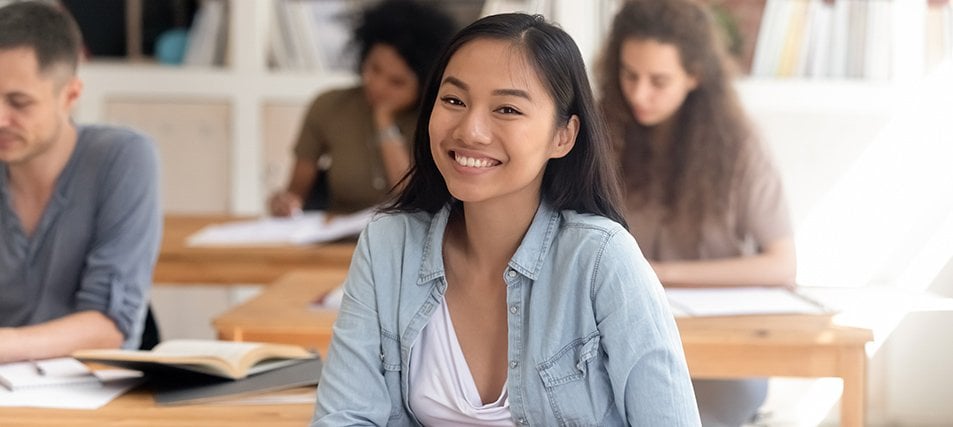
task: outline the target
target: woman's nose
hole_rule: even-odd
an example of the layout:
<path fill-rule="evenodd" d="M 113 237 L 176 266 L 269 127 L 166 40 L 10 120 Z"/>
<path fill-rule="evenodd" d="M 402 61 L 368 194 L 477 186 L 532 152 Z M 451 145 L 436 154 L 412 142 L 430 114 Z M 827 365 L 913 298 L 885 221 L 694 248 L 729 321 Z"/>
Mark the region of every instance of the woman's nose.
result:
<path fill-rule="evenodd" d="M 491 140 L 491 134 L 488 121 L 490 119 L 480 111 L 470 110 L 463 114 L 456 126 L 453 133 L 454 138 L 466 144 L 488 144 Z"/>

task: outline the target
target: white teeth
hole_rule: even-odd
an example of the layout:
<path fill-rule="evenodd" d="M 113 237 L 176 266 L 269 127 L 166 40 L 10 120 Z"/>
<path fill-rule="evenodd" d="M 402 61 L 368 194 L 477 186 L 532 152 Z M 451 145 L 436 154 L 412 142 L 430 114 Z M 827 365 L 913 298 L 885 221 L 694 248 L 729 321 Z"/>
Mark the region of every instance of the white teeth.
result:
<path fill-rule="evenodd" d="M 479 168 L 483 168 L 493 166 L 496 162 L 489 159 L 483 158 L 475 158 L 463 156 L 455 153 L 455 161 L 462 166 L 469 167 Z"/>

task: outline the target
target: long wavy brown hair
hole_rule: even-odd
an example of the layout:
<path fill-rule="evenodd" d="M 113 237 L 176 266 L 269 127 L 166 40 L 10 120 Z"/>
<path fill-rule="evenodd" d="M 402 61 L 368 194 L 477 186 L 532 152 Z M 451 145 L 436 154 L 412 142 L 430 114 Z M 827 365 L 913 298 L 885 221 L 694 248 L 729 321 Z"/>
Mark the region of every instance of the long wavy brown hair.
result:
<path fill-rule="evenodd" d="M 752 142 L 752 129 L 741 107 L 731 82 L 734 69 L 712 15 L 707 8 L 691 0 L 632 0 L 626 2 L 614 18 L 608 41 L 597 68 L 602 107 L 620 160 L 628 197 L 640 203 L 656 201 L 666 210 L 666 221 L 679 223 L 680 228 L 697 235 L 705 219 L 722 222 L 727 214 L 730 190 Z M 653 141 L 651 129 L 638 123 L 620 88 L 620 54 L 623 43 L 630 39 L 651 40 L 677 47 L 683 69 L 698 80 L 697 87 L 688 95 L 676 114 L 670 141 Z"/>

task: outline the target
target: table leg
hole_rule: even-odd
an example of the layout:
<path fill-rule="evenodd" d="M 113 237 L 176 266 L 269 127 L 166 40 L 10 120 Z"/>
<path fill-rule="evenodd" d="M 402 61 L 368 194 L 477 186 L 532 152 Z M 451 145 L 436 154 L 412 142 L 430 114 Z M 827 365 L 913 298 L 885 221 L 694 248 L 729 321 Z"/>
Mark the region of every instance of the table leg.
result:
<path fill-rule="evenodd" d="M 863 347 L 859 348 L 842 349 L 840 356 L 840 366 L 843 382 L 843 390 L 841 398 L 841 425 L 845 427 L 860 427 L 864 426 L 866 410 L 866 366 L 867 358 Z"/>

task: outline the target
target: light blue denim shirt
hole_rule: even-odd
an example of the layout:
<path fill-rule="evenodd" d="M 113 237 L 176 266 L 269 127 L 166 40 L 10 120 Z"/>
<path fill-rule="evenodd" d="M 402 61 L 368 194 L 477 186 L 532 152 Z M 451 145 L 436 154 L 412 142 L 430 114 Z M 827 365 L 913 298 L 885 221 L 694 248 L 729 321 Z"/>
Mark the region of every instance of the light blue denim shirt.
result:
<path fill-rule="evenodd" d="M 508 323 L 508 394 L 514 425 L 554 426 L 558 425 L 587 426 L 637 425 L 642 426 L 700 426 L 696 404 L 677 329 L 659 282 L 632 237 L 622 226 L 603 217 L 553 210 L 544 201 L 503 275 L 507 285 Z M 316 412 L 311 426 L 378 425 L 419 425 L 408 404 L 408 370 L 411 353 L 421 332 L 443 300 L 447 285 L 441 247 L 450 211 L 448 206 L 435 215 L 424 213 L 378 215 L 361 234 L 345 285 L 343 301 L 333 332 L 333 339 L 318 388 Z"/>

